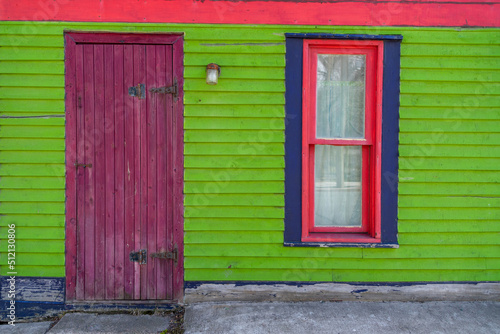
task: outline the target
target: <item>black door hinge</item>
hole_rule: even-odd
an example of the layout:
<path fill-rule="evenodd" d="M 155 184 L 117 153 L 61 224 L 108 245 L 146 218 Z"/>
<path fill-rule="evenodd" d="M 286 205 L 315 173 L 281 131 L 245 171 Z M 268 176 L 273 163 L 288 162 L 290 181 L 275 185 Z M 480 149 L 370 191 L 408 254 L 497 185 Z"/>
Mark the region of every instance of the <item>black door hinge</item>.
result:
<path fill-rule="evenodd" d="M 176 81 L 173 86 L 166 86 L 155 88 L 151 88 L 149 91 L 153 93 L 164 94 L 171 94 L 175 97 L 177 96 L 178 92 L 178 86 Z"/>

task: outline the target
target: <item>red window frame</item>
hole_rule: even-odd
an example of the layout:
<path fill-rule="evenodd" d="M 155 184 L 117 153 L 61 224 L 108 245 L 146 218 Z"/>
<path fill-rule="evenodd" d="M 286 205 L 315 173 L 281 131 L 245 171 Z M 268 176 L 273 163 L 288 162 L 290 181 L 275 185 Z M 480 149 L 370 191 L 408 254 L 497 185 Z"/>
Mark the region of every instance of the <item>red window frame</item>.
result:
<path fill-rule="evenodd" d="M 381 143 L 383 63 L 383 41 L 350 40 L 303 40 L 303 83 L 302 158 L 302 242 L 318 242 L 381 243 Z M 325 139 L 316 137 L 316 94 L 317 54 L 349 54 L 366 56 L 365 95 L 365 139 Z M 362 146 L 362 227 L 314 227 L 314 157 L 315 145 L 354 146 Z"/>

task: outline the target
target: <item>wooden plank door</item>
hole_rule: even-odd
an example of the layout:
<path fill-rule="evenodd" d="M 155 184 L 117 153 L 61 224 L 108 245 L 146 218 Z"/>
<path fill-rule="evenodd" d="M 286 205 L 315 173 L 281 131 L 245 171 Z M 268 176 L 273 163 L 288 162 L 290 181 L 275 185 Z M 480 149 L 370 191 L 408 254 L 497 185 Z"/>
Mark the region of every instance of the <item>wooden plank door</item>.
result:
<path fill-rule="evenodd" d="M 181 75 L 182 57 L 178 45 L 179 36 L 171 36 L 165 40 L 146 35 L 80 34 L 67 34 L 66 71 L 67 113 L 67 300 L 176 300 L 182 293 L 182 134 Z"/>

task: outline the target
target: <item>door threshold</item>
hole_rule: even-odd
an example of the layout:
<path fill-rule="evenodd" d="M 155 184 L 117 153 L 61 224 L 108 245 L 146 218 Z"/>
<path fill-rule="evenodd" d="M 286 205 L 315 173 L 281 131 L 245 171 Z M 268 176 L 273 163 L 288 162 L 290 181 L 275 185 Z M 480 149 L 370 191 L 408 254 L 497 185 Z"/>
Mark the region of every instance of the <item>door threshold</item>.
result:
<path fill-rule="evenodd" d="M 153 310 L 157 309 L 164 310 L 173 310 L 179 307 L 179 303 L 173 300 L 125 300 L 127 301 L 119 300 L 113 301 L 107 300 L 97 301 L 94 300 L 90 301 L 73 301 L 67 302 L 65 306 L 69 310 L 93 311 L 102 310 Z"/>

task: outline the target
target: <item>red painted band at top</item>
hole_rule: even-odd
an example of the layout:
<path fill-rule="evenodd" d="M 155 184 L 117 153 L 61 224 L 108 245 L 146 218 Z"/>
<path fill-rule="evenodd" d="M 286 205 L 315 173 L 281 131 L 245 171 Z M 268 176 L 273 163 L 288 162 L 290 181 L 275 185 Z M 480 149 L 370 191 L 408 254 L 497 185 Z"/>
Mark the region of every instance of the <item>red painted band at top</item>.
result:
<path fill-rule="evenodd" d="M 0 20 L 19 21 L 67 21 L 100 22 L 187 23 L 231 24 L 278 24 L 388 26 L 449 26 L 472 27 L 499 27 L 500 19 L 500 1 L 456 0 L 401 1 L 387 0 L 363 0 L 353 1 L 325 0 L 321 2 L 313 0 L 295 1 L 241 1 L 211 0 L 202 1 L 184 0 L 124 0 L 120 1 L 104 0 L 82 0 L 78 1 L 64 0 L 20 0 L 14 1 L 0 0 Z"/>

